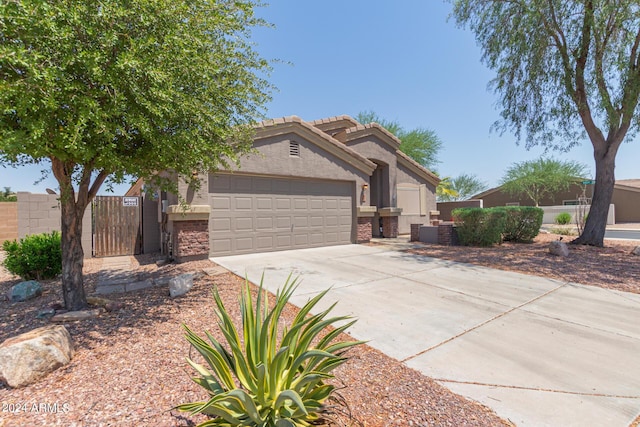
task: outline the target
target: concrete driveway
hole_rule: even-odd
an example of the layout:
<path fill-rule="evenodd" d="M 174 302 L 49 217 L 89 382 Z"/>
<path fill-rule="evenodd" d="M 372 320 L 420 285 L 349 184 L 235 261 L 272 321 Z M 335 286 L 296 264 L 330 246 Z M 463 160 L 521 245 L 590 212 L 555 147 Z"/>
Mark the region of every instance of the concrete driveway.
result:
<path fill-rule="evenodd" d="M 303 279 L 291 302 L 300 306 L 319 291 L 333 287 L 319 310 L 339 300 L 334 314 L 350 314 L 360 319 L 349 331 L 353 337 L 370 341 L 370 345 L 435 379 L 453 391 L 493 408 L 497 414 L 521 426 L 628 426 L 640 413 L 640 295 L 614 291 L 408 254 L 386 246 L 347 245 L 321 248 L 214 258 L 215 262 L 257 284 L 264 271 L 266 288 L 274 293 L 291 272 Z"/>

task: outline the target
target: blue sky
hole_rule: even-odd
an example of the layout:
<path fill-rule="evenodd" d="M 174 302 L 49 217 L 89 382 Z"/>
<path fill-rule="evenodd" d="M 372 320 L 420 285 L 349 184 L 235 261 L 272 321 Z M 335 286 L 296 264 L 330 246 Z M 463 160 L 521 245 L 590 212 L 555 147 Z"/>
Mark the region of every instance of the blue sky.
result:
<path fill-rule="evenodd" d="M 497 97 L 486 88 L 493 75 L 481 62 L 481 53 L 470 31 L 457 28 L 453 21 L 447 21 L 451 6 L 439 0 L 405 0 L 394 2 L 375 0 L 330 0 L 316 1 L 273 0 L 269 6 L 259 10 L 259 15 L 274 24 L 276 28 L 255 30 L 253 37 L 259 52 L 268 59 L 277 59 L 287 63 L 276 63 L 270 80 L 278 88 L 267 108 L 267 116 L 274 117 L 296 115 L 308 120 L 345 114 L 354 116 L 363 111 L 372 110 L 385 119 L 398 121 L 405 129 L 421 127 L 433 129 L 444 143 L 437 169 L 441 175 L 454 177 L 463 173 L 475 174 L 490 186 L 496 186 L 507 167 L 513 163 L 537 158 L 544 152 L 540 147 L 526 151 L 523 145 L 517 146 L 512 135 L 500 135 L 490 131 L 491 125 L 500 117 L 496 107 Z M 33 182 L 39 178 L 41 166 L 16 169 L 0 167 L 0 187 L 9 186 L 14 190 L 41 192 L 47 187 L 56 188 L 56 181 L 51 177 L 34 187 Z M 637 165 L 640 158 L 640 141 L 636 140 L 622 145 L 617 158 L 616 177 L 620 179 L 640 178 Z M 584 163 L 590 171 L 595 172 L 591 144 L 587 140 L 567 153 L 550 153 L 555 157 Z M 118 186 L 115 194 L 123 193 L 128 186 Z"/>

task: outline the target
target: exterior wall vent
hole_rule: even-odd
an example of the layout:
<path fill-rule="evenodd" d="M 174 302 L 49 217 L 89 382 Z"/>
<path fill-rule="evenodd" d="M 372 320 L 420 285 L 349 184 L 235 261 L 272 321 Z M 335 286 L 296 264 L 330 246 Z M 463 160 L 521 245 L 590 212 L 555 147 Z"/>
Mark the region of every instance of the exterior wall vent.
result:
<path fill-rule="evenodd" d="M 290 141 L 289 144 L 289 153 L 290 157 L 300 157 L 300 147 L 298 142 L 294 141 Z"/>

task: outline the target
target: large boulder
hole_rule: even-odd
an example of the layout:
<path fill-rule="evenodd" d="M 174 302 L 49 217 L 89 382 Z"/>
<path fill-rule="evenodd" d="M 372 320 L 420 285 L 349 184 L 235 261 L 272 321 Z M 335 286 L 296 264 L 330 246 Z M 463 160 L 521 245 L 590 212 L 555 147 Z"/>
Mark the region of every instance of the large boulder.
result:
<path fill-rule="evenodd" d="M 58 325 L 49 325 L 5 340 L 0 346 L 0 381 L 11 387 L 21 387 L 33 383 L 56 369 L 69 363 L 73 355 L 73 346 L 70 334 L 64 326 Z"/>
<path fill-rule="evenodd" d="M 19 302 L 26 301 L 30 299 L 34 298 L 42 294 L 43 289 L 39 282 L 31 280 L 32 281 L 24 281 L 17 284 L 12 287 L 8 292 L 8 299 L 13 302 Z"/>
<path fill-rule="evenodd" d="M 187 293 L 193 286 L 193 282 L 194 274 L 190 273 L 186 273 L 175 277 L 169 280 L 169 289 L 170 297 L 173 298 L 180 296 Z"/>
<path fill-rule="evenodd" d="M 569 254 L 569 249 L 566 243 L 559 241 L 554 241 L 549 244 L 549 253 L 556 256 L 567 257 Z"/>
<path fill-rule="evenodd" d="M 636 246 L 632 251 L 632 254 L 638 256 L 640 256 L 640 246 Z"/>

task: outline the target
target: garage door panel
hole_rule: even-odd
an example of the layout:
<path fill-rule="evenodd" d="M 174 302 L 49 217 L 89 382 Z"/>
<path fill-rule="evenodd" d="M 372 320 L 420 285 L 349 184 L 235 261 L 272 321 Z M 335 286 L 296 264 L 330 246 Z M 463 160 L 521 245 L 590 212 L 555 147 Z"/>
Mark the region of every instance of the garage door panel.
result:
<path fill-rule="evenodd" d="M 251 250 L 252 250 L 254 246 L 252 237 L 241 237 L 235 239 L 236 245 L 236 249 L 240 251 Z"/>
<path fill-rule="evenodd" d="M 339 220 L 337 216 L 326 216 L 325 219 L 325 226 L 329 227 L 334 226 L 338 226 L 339 224 Z"/>
<path fill-rule="evenodd" d="M 231 239 L 229 238 L 220 238 L 213 240 L 211 247 L 213 253 L 227 253 L 231 252 Z"/>
<path fill-rule="evenodd" d="M 258 236 L 256 240 L 257 244 L 255 249 L 262 250 L 266 249 L 268 250 L 273 248 L 274 246 L 274 240 L 273 236 Z"/>
<path fill-rule="evenodd" d="M 281 216 L 276 218 L 276 228 L 279 229 L 285 229 L 287 230 L 291 229 L 292 222 L 290 217 L 289 216 L 283 217 Z"/>
<path fill-rule="evenodd" d="M 335 199 L 325 199 L 324 208 L 327 210 L 337 210 L 338 208 L 338 201 Z"/>
<path fill-rule="evenodd" d="M 282 179 L 283 180 L 274 180 L 273 183 L 272 188 L 275 194 L 291 194 L 291 181 Z"/>
<path fill-rule="evenodd" d="M 293 244 L 292 239 L 290 235 L 280 235 L 276 237 L 276 244 L 277 248 L 288 248 L 292 247 Z"/>
<path fill-rule="evenodd" d="M 270 217 L 263 217 L 261 218 L 257 218 L 256 221 L 256 230 L 261 231 L 269 231 L 273 229 L 273 219 Z"/>
<path fill-rule="evenodd" d="M 344 230 L 340 232 L 340 235 L 339 240 L 341 241 L 345 241 L 351 239 L 351 230 Z"/>
<path fill-rule="evenodd" d="M 312 211 L 322 211 L 323 209 L 323 200 L 321 199 L 311 199 L 309 209 Z"/>
<path fill-rule="evenodd" d="M 324 241 L 327 243 L 334 243 L 338 242 L 339 238 L 338 237 L 338 233 L 336 232 L 329 232 L 325 233 L 325 235 L 326 240 Z"/>
<path fill-rule="evenodd" d="M 310 233 L 310 242 L 311 244 L 320 245 L 324 243 L 324 234 L 322 233 L 316 232 L 318 233 Z"/>
<path fill-rule="evenodd" d="M 310 218 L 310 227 L 322 227 L 324 224 L 324 217 L 320 216 L 313 216 L 311 217 Z"/>
<path fill-rule="evenodd" d="M 308 200 L 307 198 L 303 198 L 295 197 L 293 201 L 294 210 L 305 211 L 308 209 Z"/>
<path fill-rule="evenodd" d="M 236 177 L 232 177 L 231 181 L 232 183 L 231 187 L 234 192 L 239 192 L 241 193 L 246 192 L 250 192 L 252 187 L 252 179 L 249 177 L 245 177 L 240 176 Z"/>
<path fill-rule="evenodd" d="M 253 205 L 253 201 L 252 198 L 246 197 L 236 197 L 234 198 L 235 202 L 235 209 L 238 210 L 248 210 L 248 211 L 252 210 Z"/>
<path fill-rule="evenodd" d="M 259 210 L 272 210 L 273 207 L 272 198 L 258 197 L 256 200 L 256 208 Z"/>
<path fill-rule="evenodd" d="M 289 198 L 276 198 L 276 210 L 282 210 L 287 211 L 287 212 L 291 210 L 291 199 Z"/>
<path fill-rule="evenodd" d="M 294 234 L 294 245 L 298 247 L 307 247 L 308 244 L 309 246 L 309 236 L 306 234 Z"/>
<path fill-rule="evenodd" d="M 238 232 L 248 232 L 253 230 L 253 218 L 246 217 L 248 218 L 237 218 L 235 221 L 235 231 Z M 214 229 L 218 230 L 217 227 Z"/>
<path fill-rule="evenodd" d="M 253 177 L 253 192 L 260 194 L 270 194 L 272 189 L 272 179 L 268 178 L 257 178 Z"/>
<path fill-rule="evenodd" d="M 212 209 L 210 231 L 210 247 L 213 255 L 226 255 L 351 243 L 353 222 L 353 182 L 330 181 L 231 175 L 210 179 L 210 189 L 216 189 L 218 193 L 211 191 L 210 198 Z"/>
<path fill-rule="evenodd" d="M 213 217 L 212 222 L 213 229 L 220 231 L 220 232 L 231 231 L 231 219 L 229 218 L 214 218 Z"/>
<path fill-rule="evenodd" d="M 225 210 L 229 210 L 231 205 L 230 197 L 226 196 L 219 196 L 217 197 L 213 197 L 212 200 L 212 208 L 216 210 L 216 211 Z"/>
<path fill-rule="evenodd" d="M 228 192 L 231 188 L 231 177 L 226 175 L 217 176 L 213 177 L 209 180 L 209 192 L 212 193 L 221 191 Z"/>

